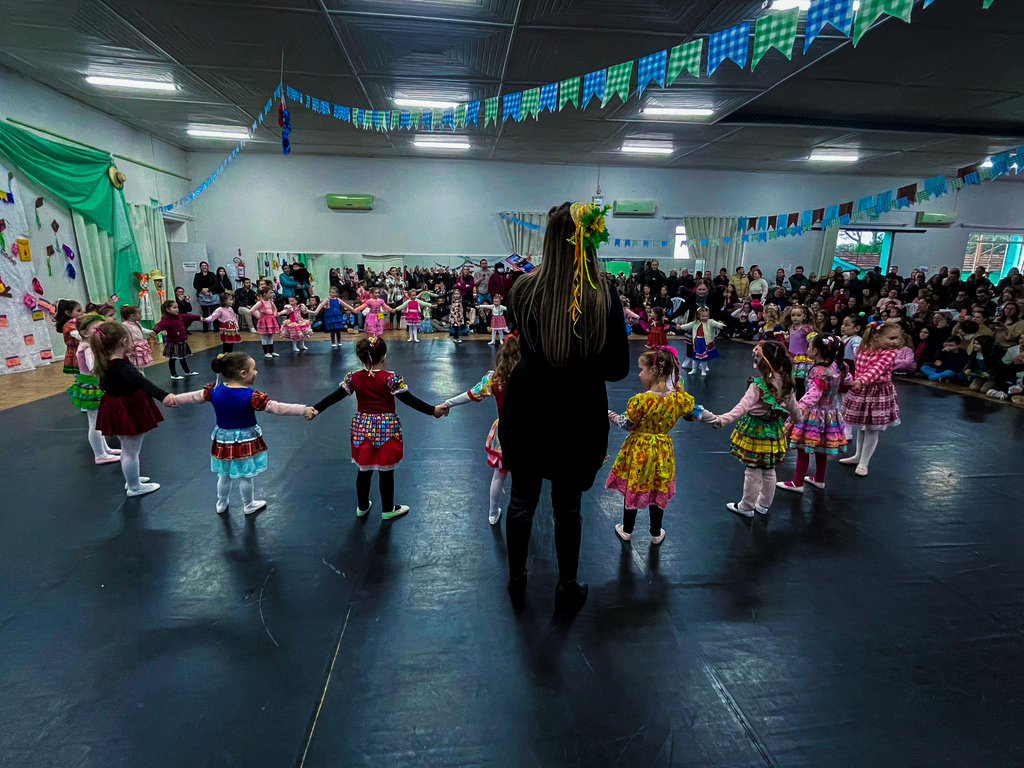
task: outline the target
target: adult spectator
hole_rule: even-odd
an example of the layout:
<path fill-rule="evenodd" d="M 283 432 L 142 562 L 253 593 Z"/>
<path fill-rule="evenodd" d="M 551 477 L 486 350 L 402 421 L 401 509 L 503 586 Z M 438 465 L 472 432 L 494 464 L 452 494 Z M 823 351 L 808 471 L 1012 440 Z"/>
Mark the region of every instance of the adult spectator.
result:
<path fill-rule="evenodd" d="M 785 288 L 786 284 L 785 269 L 779 268 L 776 272 L 774 287 L 775 286 L 781 287 Z"/>
<path fill-rule="evenodd" d="M 234 309 L 240 318 L 239 329 L 244 325 L 246 329 L 256 333 L 256 325 L 251 316 L 251 307 L 255 305 L 257 298 L 256 292 L 252 287 L 252 280 L 247 277 L 243 279 L 243 285 L 234 291 L 233 302 L 234 300 Z"/>
<path fill-rule="evenodd" d="M 767 282 L 762 276 L 761 270 L 755 266 L 751 268 L 749 275 L 749 284 L 748 289 L 750 298 L 762 301 L 768 295 L 769 286 Z"/>
<path fill-rule="evenodd" d="M 208 333 L 210 324 L 204 320 L 219 306 L 219 293 L 221 289 L 216 275 L 210 272 L 208 261 L 201 261 L 199 265 L 199 272 L 194 275 L 193 284 L 198 304 L 200 305 L 200 313 L 203 320 L 203 331 Z"/>
<path fill-rule="evenodd" d="M 1016 289 L 1019 289 L 1024 281 L 1022 278 L 1020 271 L 1017 267 L 1011 267 L 1003 278 L 999 282 L 996 287 L 1000 292 L 1007 287 L 1012 287 Z"/>
<path fill-rule="evenodd" d="M 792 292 L 797 292 L 801 286 L 807 286 L 809 282 L 808 278 L 804 274 L 804 266 L 797 266 L 794 271 L 794 273 L 789 279 Z"/>
<path fill-rule="evenodd" d="M 682 268 L 679 279 L 680 285 L 685 292 L 689 292 L 693 290 L 696 282 L 694 276 L 690 274 L 688 268 Z M 684 295 L 682 292 L 676 295 Z"/>
<path fill-rule="evenodd" d="M 721 268 L 717 277 L 713 278 L 712 285 L 720 291 L 725 289 L 725 288 L 729 283 L 731 281 L 726 268 Z"/>
<path fill-rule="evenodd" d="M 736 292 L 736 295 L 741 299 L 748 298 L 750 293 L 749 288 L 750 280 L 745 273 L 743 266 L 737 266 L 735 273 L 729 280 L 729 284 L 732 285 Z"/>
<path fill-rule="evenodd" d="M 509 274 L 506 272 L 504 264 L 499 262 L 495 266 L 492 274 L 488 281 L 487 288 L 487 294 L 492 298 L 498 294 L 507 300 L 512 284 L 512 280 Z"/>
<path fill-rule="evenodd" d="M 670 296 L 674 297 L 680 295 L 681 285 L 681 280 L 676 269 L 670 269 L 666 285 Z"/>
<path fill-rule="evenodd" d="M 669 292 L 667 285 L 663 285 L 659 293 L 651 299 L 651 307 L 659 307 L 665 310 L 667 315 L 672 310 L 673 306 L 672 298 Z"/>
<path fill-rule="evenodd" d="M 473 297 L 475 286 L 475 282 L 471 265 L 467 264 L 461 269 L 452 289 L 460 291 L 462 303 L 468 307 L 473 305 Z"/>
<path fill-rule="evenodd" d="M 298 285 L 295 293 L 300 303 L 304 303 L 308 302 L 311 294 L 311 275 L 303 264 L 296 259 L 291 266 L 291 275 Z"/>
<path fill-rule="evenodd" d="M 986 280 L 984 285 L 977 285 L 974 295 L 974 306 L 980 306 L 985 309 L 986 313 L 990 316 L 994 315 L 997 307 L 996 303 L 992 297 L 991 290 L 991 283 Z"/>
<path fill-rule="evenodd" d="M 486 259 L 481 259 L 479 263 L 479 267 L 476 271 L 474 281 L 477 297 L 480 303 L 489 303 L 491 299 L 491 295 L 489 289 L 489 282 L 495 271 L 489 267 Z"/>
<path fill-rule="evenodd" d="M 218 267 L 215 274 L 215 280 L 214 293 L 220 294 L 233 291 L 233 284 L 231 280 L 228 276 L 227 271 L 224 267 Z"/>
<path fill-rule="evenodd" d="M 652 294 L 656 296 L 660 293 L 661 287 L 666 284 L 668 279 L 664 272 L 660 270 L 660 263 L 656 260 L 652 260 L 649 267 L 644 274 L 643 284 L 650 286 Z"/>
<path fill-rule="evenodd" d="M 506 388 L 499 427 L 503 466 L 512 473 L 511 498 L 505 524 L 510 579 L 507 587 L 515 608 L 524 604 L 527 578 L 526 565 L 533 519 L 544 479 L 550 479 L 559 578 L 555 606 L 564 610 L 578 610 L 586 601 L 588 586 L 577 581 L 580 542 L 582 493 L 591 487 L 608 453 L 608 402 L 605 381 L 622 381 L 630 371 L 630 353 L 621 303 L 613 288 L 605 283 L 595 251 L 587 246 L 584 257 L 597 289 L 584 280 L 578 316 L 572 317 L 575 246 L 570 244 L 582 206 L 566 203 L 550 210 L 545 234 L 542 264 L 516 282 L 509 298 L 511 325 L 519 331 L 523 359 L 511 372 Z M 556 440 L 537 440 L 537 424 L 572 424 L 574 443 L 572 451 Z M 571 392 L 571 398 L 556 395 Z"/>

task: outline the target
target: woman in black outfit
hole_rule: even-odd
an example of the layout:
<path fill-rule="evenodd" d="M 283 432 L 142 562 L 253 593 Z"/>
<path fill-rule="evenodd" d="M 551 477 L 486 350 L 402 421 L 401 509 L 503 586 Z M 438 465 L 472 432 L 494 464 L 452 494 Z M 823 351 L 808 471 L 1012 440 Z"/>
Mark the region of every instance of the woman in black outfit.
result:
<path fill-rule="evenodd" d="M 540 496 L 542 479 L 550 479 L 554 517 L 554 533 L 559 573 L 556 607 L 575 611 L 586 601 L 588 586 L 577 581 L 581 526 L 581 497 L 592 485 L 606 457 L 609 431 L 606 381 L 621 381 L 629 372 L 629 350 L 623 311 L 613 286 L 606 282 L 593 249 L 586 247 L 587 266 L 597 288 L 582 278 L 581 314 L 574 325 L 570 313 L 573 300 L 574 246 L 567 241 L 577 233 L 574 215 L 578 216 L 579 206 L 566 203 L 549 211 L 542 264 L 515 282 L 509 297 L 510 318 L 520 334 L 522 358 L 509 377 L 498 428 L 504 467 L 512 473 L 511 499 L 506 518 L 506 535 L 510 576 L 508 591 L 516 609 L 524 604 L 527 577 L 526 564 L 533 519 Z"/>
<path fill-rule="evenodd" d="M 200 308 L 200 312 L 203 319 L 203 332 L 209 331 L 209 324 L 204 320 L 220 305 L 216 297 L 221 292 L 220 283 L 216 275 L 210 273 L 208 261 L 202 261 L 199 265 L 200 271 L 194 275 L 193 285 Z M 212 297 L 212 301 L 206 297 L 204 301 L 203 289 L 207 289 Z"/>

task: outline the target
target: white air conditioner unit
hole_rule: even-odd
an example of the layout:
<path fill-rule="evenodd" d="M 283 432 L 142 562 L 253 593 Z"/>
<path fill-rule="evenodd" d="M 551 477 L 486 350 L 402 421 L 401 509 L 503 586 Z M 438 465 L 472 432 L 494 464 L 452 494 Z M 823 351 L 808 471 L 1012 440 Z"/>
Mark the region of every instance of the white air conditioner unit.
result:
<path fill-rule="evenodd" d="M 616 216 L 651 216 L 655 215 L 657 209 L 655 200 L 615 200 L 612 205 L 612 213 Z"/>

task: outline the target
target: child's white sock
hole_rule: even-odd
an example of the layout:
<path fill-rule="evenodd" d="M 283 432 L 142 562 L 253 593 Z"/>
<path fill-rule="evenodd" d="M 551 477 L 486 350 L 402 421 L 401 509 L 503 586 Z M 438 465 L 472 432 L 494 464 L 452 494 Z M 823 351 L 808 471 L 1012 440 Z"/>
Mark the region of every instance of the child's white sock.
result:
<path fill-rule="evenodd" d="M 297 342 L 293 341 L 292 343 L 294 352 L 298 352 L 299 351 L 299 347 Z"/>
<path fill-rule="evenodd" d="M 859 462 L 857 466 L 857 473 L 863 475 L 867 474 L 869 464 L 878 444 L 880 432 L 876 430 L 868 430 L 863 433 L 862 437 Z"/>

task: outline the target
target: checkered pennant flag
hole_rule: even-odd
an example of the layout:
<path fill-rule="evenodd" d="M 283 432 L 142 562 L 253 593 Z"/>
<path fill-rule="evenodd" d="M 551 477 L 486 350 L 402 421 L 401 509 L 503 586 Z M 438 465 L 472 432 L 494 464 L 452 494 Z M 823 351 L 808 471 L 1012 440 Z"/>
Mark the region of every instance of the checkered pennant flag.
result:
<path fill-rule="evenodd" d="M 516 121 L 520 121 L 520 114 L 522 102 L 522 92 L 504 94 L 502 108 L 503 113 L 502 122 L 506 121 L 510 116 Z"/>
<path fill-rule="evenodd" d="M 988 9 L 992 4 L 994 0 L 984 0 L 983 10 L 984 9 Z"/>
<path fill-rule="evenodd" d="M 854 46 L 858 44 L 861 38 L 877 19 L 881 15 L 885 14 L 897 17 L 910 24 L 913 0 L 861 0 L 861 4 L 854 20 L 852 38 Z"/>
<path fill-rule="evenodd" d="M 709 41 L 709 49 L 707 69 L 710 77 L 726 59 L 731 59 L 742 68 L 746 67 L 750 30 L 750 23 L 745 23 L 710 35 Z"/>
<path fill-rule="evenodd" d="M 596 96 L 604 102 L 604 95 L 606 87 L 607 75 L 607 70 L 600 70 L 585 75 L 583 79 L 583 93 L 581 105 L 584 109 L 588 105 L 591 99 Z"/>
<path fill-rule="evenodd" d="M 335 104 L 334 107 L 334 117 L 339 120 L 348 121 L 351 119 L 351 112 L 350 108 Z"/>
<path fill-rule="evenodd" d="M 805 52 L 827 24 L 831 24 L 839 31 L 846 35 L 850 34 L 853 21 L 853 0 L 813 0 L 808 10 L 805 26 Z"/>
<path fill-rule="evenodd" d="M 700 70 L 703 53 L 704 38 L 699 39 L 672 48 L 668 56 L 666 86 L 671 86 L 679 75 L 684 71 L 695 77 L 700 77 Z"/>
<path fill-rule="evenodd" d="M 471 122 L 475 125 L 477 125 L 479 116 L 480 102 L 475 100 L 467 105 L 466 118 L 466 124 Z"/>
<path fill-rule="evenodd" d="M 668 54 L 667 49 L 641 58 L 638 62 L 638 74 L 637 97 L 641 96 L 646 85 L 652 81 L 664 87 Z"/>
<path fill-rule="evenodd" d="M 537 119 L 540 112 L 540 88 L 535 88 L 530 90 L 523 92 L 521 106 L 521 117 L 531 116 Z"/>
<path fill-rule="evenodd" d="M 558 96 L 558 83 L 551 83 L 544 86 L 540 89 L 539 102 L 539 111 L 547 109 L 551 111 L 556 111 Z"/>
<path fill-rule="evenodd" d="M 464 127 L 466 124 L 467 104 L 460 104 L 455 108 L 454 119 L 454 126 L 456 129 Z"/>
<path fill-rule="evenodd" d="M 797 6 L 789 10 L 772 13 L 759 19 L 756 24 L 751 66 L 752 72 L 763 56 L 773 47 L 777 48 L 786 58 L 791 60 L 796 37 L 800 10 Z"/>
<path fill-rule="evenodd" d="M 485 100 L 485 111 L 484 116 L 485 124 L 485 128 L 489 125 L 491 121 L 497 122 L 499 97 L 496 96 Z"/>
<path fill-rule="evenodd" d="M 580 79 L 578 77 L 560 82 L 559 87 L 558 109 L 561 110 L 567 102 L 571 102 L 574 107 L 579 107 Z"/>
<path fill-rule="evenodd" d="M 602 101 L 602 107 L 606 106 L 611 99 L 613 95 L 618 95 L 623 104 L 628 99 L 633 66 L 633 60 L 616 65 L 608 69 L 605 91 L 605 95 Z"/>

